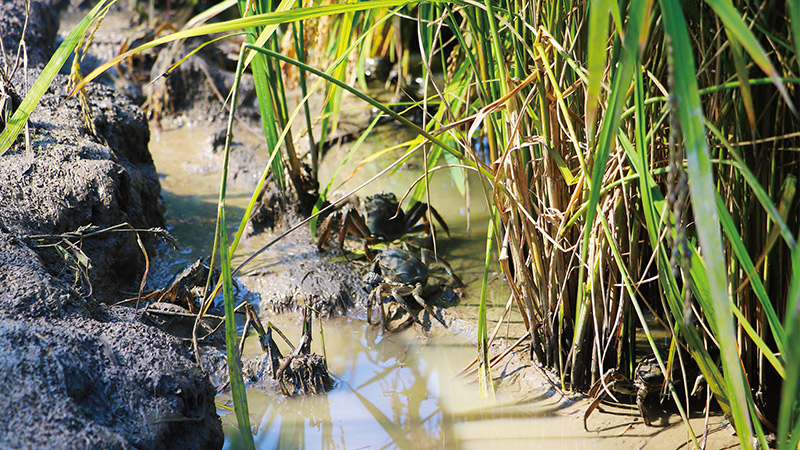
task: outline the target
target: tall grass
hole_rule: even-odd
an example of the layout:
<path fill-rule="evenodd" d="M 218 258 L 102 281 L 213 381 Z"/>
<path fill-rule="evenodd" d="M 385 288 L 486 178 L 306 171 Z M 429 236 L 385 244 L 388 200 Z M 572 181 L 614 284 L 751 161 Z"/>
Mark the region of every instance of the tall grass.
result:
<path fill-rule="evenodd" d="M 686 10 L 677 1 L 651 2 L 591 2 L 589 6 L 550 1 L 533 4 L 511 1 L 442 10 L 459 44 L 463 64 L 472 67 L 446 87 L 480 85 L 463 115 L 482 122 L 482 130 L 497 148 L 493 199 L 499 211 L 511 259 L 513 292 L 532 333 L 532 355 L 560 372 L 563 384 L 581 390 L 612 366 L 632 371 L 639 360 L 653 352 L 666 374 L 667 352 L 687 352 L 698 365 L 718 403 L 734 423 L 743 446 L 750 448 L 776 423 L 781 381 L 786 377 L 789 311 L 798 225 L 794 192 L 798 167 L 793 151 L 799 135 L 795 108 L 797 57 L 786 15 L 780 8 L 753 10 L 746 4 L 713 1 Z M 636 354 L 637 331 L 649 332 L 645 308 L 672 334 L 673 346 L 661 349 L 650 336 L 648 352 Z M 784 388 L 779 444 L 791 448 L 788 437 L 797 422 L 795 382 Z M 509 88 L 533 72 L 536 82 L 507 97 Z M 487 114 L 488 103 L 502 97 L 505 106 Z M 461 100 L 443 96 L 442 102 Z"/>
<path fill-rule="evenodd" d="M 796 448 L 800 437 L 799 328 L 800 264 L 797 185 L 800 129 L 796 108 L 800 43 L 800 9 L 796 2 L 760 4 L 711 0 L 699 5 L 672 0 L 620 2 L 605 0 L 576 4 L 561 1 L 407 2 L 384 0 L 342 4 L 304 5 L 286 1 L 278 5 L 255 1 L 259 8 L 246 18 L 191 28 L 159 39 L 131 52 L 185 37 L 246 28 L 251 34 L 245 63 L 252 62 L 262 105 L 262 120 L 274 163 L 264 170 L 280 170 L 283 159 L 291 177 L 299 158 L 291 147 L 290 127 L 300 110 L 287 111 L 279 60 L 319 80 L 312 88 L 304 87 L 304 103 L 323 81 L 328 83 L 321 140 L 336 127 L 341 92 L 348 90 L 420 134 L 408 147 L 425 152 L 425 171 L 448 166 L 463 188 L 462 166 L 478 172 L 488 202 L 496 213 L 488 238 L 503 256 L 502 266 L 531 337 L 531 356 L 560 373 L 562 386 L 582 390 L 613 366 L 631 374 L 639 361 L 653 354 L 664 372 L 688 356 L 706 380 L 708 389 L 735 427 L 743 448 L 765 445 L 764 433 L 776 429 L 779 448 Z M 424 60 L 423 75 L 433 83 L 432 67 L 443 66 L 445 83 L 431 86 L 421 104 L 426 112 L 422 126 L 414 124 L 359 92 L 348 78 L 348 61 L 359 61 L 376 47 L 402 55 L 401 44 L 414 39 Z M 305 46 L 303 29 L 324 16 L 329 36 L 313 47 Z M 296 59 L 284 56 L 275 36 L 292 23 Z M 659 347 L 650 332 L 654 324 L 670 332 L 670 344 Z M 675 386 L 686 376 L 675 375 L 669 386 L 676 403 L 682 401 Z M 474 137 L 486 141 L 488 154 L 475 154 Z M 487 349 L 487 324 L 481 323 L 481 353 Z M 420 183 L 414 197 L 423 198 L 426 183 Z M 239 233 L 226 251 L 235 252 Z M 402 19 L 391 19 L 402 6 Z M 484 382 L 491 380 L 485 363 Z"/>

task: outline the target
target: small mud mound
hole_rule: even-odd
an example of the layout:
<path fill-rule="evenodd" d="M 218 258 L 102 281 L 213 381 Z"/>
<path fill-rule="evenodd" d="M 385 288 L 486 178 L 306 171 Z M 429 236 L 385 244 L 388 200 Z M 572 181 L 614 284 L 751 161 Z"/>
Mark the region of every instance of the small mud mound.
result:
<path fill-rule="evenodd" d="M 228 119 L 229 109 L 225 104 L 226 98 L 234 82 L 236 61 L 238 57 L 238 45 L 222 42 L 215 46 L 207 46 L 171 70 L 168 77 L 162 76 L 173 64 L 204 43 L 205 39 L 196 38 L 185 42 L 178 48 L 169 44 L 160 51 L 151 71 L 151 79 L 155 81 L 145 89 L 151 110 L 157 118 L 162 114 L 175 116 L 180 115 L 196 120 L 224 123 Z M 237 106 L 237 117 L 251 121 L 259 117 L 254 81 L 251 75 L 244 74 L 240 82 L 239 104 Z"/>
<path fill-rule="evenodd" d="M 281 382 L 289 395 L 300 395 L 325 393 L 333 388 L 334 384 L 333 380 L 328 372 L 324 357 L 314 353 L 305 355 L 290 355 L 280 359 L 281 367 L 285 367 L 280 376 L 280 383 L 274 380 L 274 376 L 272 372 L 272 364 L 267 354 L 247 360 L 243 367 L 243 375 L 248 383 L 262 389 L 280 389 Z"/>
<path fill-rule="evenodd" d="M 363 263 L 335 259 L 331 253 L 320 252 L 313 243 L 308 228 L 300 228 L 270 248 L 258 260 L 254 261 L 252 270 L 240 276 L 239 280 L 247 289 L 261 296 L 260 310 L 281 313 L 298 310 L 304 305 L 310 306 L 322 316 L 331 316 L 344 314 L 352 307 L 357 305 L 363 309 L 366 304 L 366 293 L 362 287 L 361 276 L 365 268 Z"/>

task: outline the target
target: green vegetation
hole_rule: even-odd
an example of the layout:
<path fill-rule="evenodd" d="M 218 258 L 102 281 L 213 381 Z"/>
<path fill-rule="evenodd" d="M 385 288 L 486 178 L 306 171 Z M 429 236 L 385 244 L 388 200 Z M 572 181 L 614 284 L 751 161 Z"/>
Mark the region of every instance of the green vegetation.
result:
<path fill-rule="evenodd" d="M 462 190 L 467 169 L 478 174 L 494 219 L 487 237 L 487 255 L 500 248 L 499 264 L 511 285 L 513 297 L 531 336 L 531 354 L 538 362 L 557 369 L 564 387 L 583 390 L 615 366 L 630 375 L 639 361 L 654 354 L 663 372 L 695 362 L 714 398 L 733 423 L 744 448 L 766 447 L 764 434 L 776 430 L 779 449 L 797 449 L 800 436 L 800 264 L 797 184 L 800 136 L 797 106 L 800 63 L 800 7 L 797 2 L 750 3 L 709 0 L 699 5 L 674 0 L 619 2 L 600 0 L 576 6 L 564 1 L 430 2 L 387 0 L 338 4 L 285 2 L 238 2 L 243 18 L 191 27 L 142 46 L 119 58 L 177 39 L 246 29 L 249 42 L 241 48 L 240 73 L 249 63 L 255 76 L 266 142 L 273 153 L 258 190 L 271 170 L 279 177 L 285 172 L 300 196 L 314 194 L 302 183 L 290 128 L 302 108 L 308 128 L 316 118 L 306 102 L 317 89 L 326 88 L 320 143 L 336 129 L 343 89 L 352 93 L 420 135 L 404 146 L 425 155 L 425 175 L 439 169 L 449 170 Z M 419 50 L 426 97 L 417 104 L 424 112 L 422 124 L 414 124 L 352 86 L 367 56 L 379 55 L 403 62 L 410 43 Z M 288 109 L 282 73 L 287 63 L 298 67 L 304 100 L 293 112 Z M 228 248 L 224 225 L 217 236 L 224 262 L 231 260 L 247 217 Z M 487 326 L 482 316 L 480 352 L 485 384 L 489 381 Z M 2 136 L 3 149 L 9 147 L 23 127 L 16 114 Z M 668 345 L 659 347 L 650 332 L 654 324 L 670 333 Z M 669 389 L 679 407 L 689 398 L 673 385 L 688 383 L 677 375 Z M 311 134 L 310 161 L 316 173 L 318 143 Z M 427 175 L 413 192 L 418 201 L 426 196 Z M 485 142 L 486 154 L 476 154 L 473 140 Z M 231 270 L 228 266 L 225 291 L 227 312 Z M 319 37 L 313 46 L 304 39 L 312 30 Z M 224 224 L 224 179 L 219 214 Z M 409 67 L 402 66 L 399 81 L 402 86 Z M 20 115 L 32 107 L 26 97 Z M 637 346 L 641 332 L 649 345 Z"/>

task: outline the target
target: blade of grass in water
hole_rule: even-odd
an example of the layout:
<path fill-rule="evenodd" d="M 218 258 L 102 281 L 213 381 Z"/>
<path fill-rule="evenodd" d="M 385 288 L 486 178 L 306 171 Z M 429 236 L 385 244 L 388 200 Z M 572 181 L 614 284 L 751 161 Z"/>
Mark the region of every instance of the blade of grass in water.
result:
<path fill-rule="evenodd" d="M 225 315 L 225 335 L 230 384 L 236 417 L 242 439 L 247 450 L 255 449 L 249 418 L 249 411 L 242 373 L 241 360 L 236 343 L 238 338 L 234 313 L 234 304 L 235 300 L 232 287 L 231 264 L 230 256 L 228 252 L 228 240 L 226 227 L 224 203 L 220 207 L 220 253 Z"/>
<path fill-rule="evenodd" d="M 231 257 L 229 250 L 225 211 L 225 203 L 233 124 L 238 96 L 239 88 L 239 82 L 243 68 L 243 61 L 244 47 L 240 51 L 239 62 L 237 66 L 237 73 L 232 90 L 232 103 L 228 121 L 218 203 L 218 214 L 216 226 L 215 251 L 217 242 L 220 258 L 221 280 L 224 299 L 226 353 L 230 384 L 235 413 L 243 444 L 247 450 L 251 450 L 255 447 L 249 419 L 249 411 L 242 373 L 241 358 L 237 346 L 238 337 L 235 319 L 235 299 L 232 287 L 233 282 L 232 278 Z M 195 326 L 196 331 L 197 325 L 196 319 Z"/>

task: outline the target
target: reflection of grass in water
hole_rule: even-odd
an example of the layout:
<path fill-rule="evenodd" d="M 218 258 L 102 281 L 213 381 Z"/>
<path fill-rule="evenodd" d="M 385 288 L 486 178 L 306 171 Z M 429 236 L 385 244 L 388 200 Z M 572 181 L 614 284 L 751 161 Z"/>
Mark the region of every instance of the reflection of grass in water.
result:
<path fill-rule="evenodd" d="M 339 376 L 338 387 L 327 395 L 288 398 L 276 393 L 251 390 L 248 394 L 251 411 L 251 421 L 258 430 L 254 439 L 263 448 L 278 448 L 277 439 L 281 446 L 300 436 L 308 447 L 316 448 L 343 441 L 348 449 L 382 442 L 387 445 L 409 444 L 402 448 L 425 448 L 440 440 L 443 425 L 439 394 L 429 378 L 441 370 L 454 373 L 470 351 L 467 343 L 441 349 L 428 345 L 420 348 L 413 333 L 385 336 L 370 328 L 365 328 L 362 322 L 343 319 L 331 319 L 326 325 L 326 344 L 330 371 Z M 296 315 L 274 316 L 277 324 L 288 333 L 290 339 L 296 338 Z M 234 419 L 229 414 L 223 420 L 230 439 L 236 439 L 238 432 L 232 428 Z M 255 340 L 248 340 L 245 355 L 258 354 L 260 350 Z M 452 349 L 458 349 L 461 358 L 455 357 Z M 445 359 L 436 355 L 445 351 L 448 355 Z M 224 402 L 227 396 L 218 397 L 218 402 Z M 319 341 L 313 343 L 318 352 Z M 439 361 L 435 366 L 429 363 L 433 360 Z M 329 333 L 333 329 L 338 329 L 337 333 Z"/>

